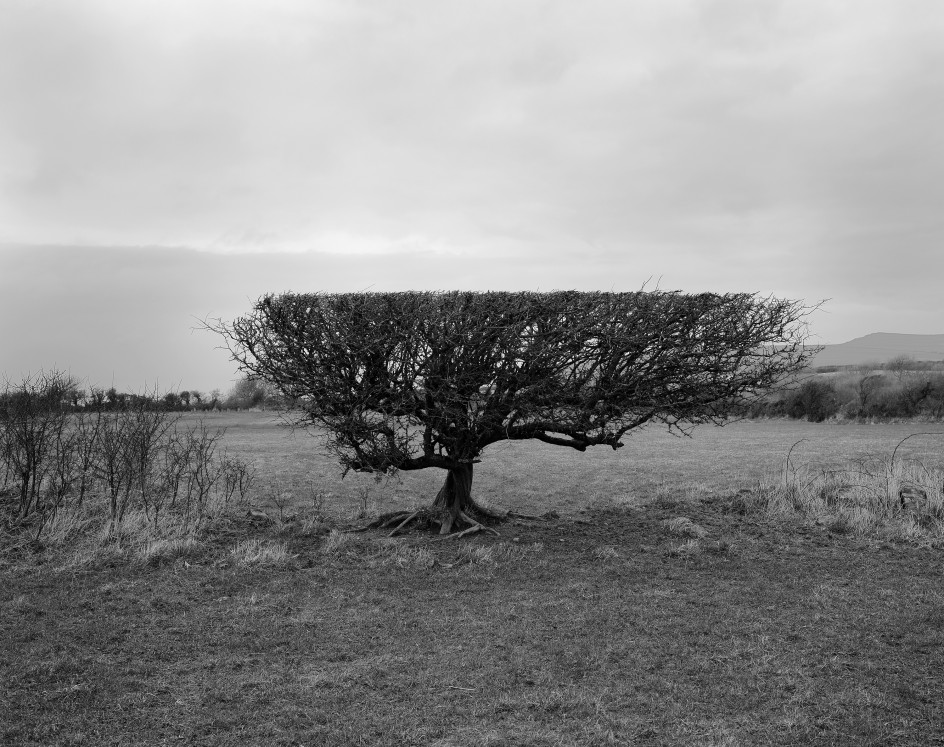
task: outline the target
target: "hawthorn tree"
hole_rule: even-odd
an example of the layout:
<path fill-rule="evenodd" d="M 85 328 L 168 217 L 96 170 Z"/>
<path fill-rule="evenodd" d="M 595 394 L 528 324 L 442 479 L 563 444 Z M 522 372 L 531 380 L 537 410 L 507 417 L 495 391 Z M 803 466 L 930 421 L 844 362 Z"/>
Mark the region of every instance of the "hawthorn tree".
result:
<path fill-rule="evenodd" d="M 626 432 L 655 422 L 683 432 L 698 423 L 721 423 L 754 396 L 777 386 L 804 366 L 815 350 L 805 346 L 807 307 L 796 301 L 745 294 L 687 294 L 659 290 L 619 293 L 565 291 L 561 292 L 432 292 L 265 295 L 245 317 L 215 325 L 242 371 L 269 382 L 302 408 L 301 423 L 326 428 L 330 446 L 344 470 L 380 473 L 435 468 L 447 471 L 443 486 L 420 518 L 436 520 L 442 533 L 479 531 L 484 516 L 495 516 L 472 498 L 473 467 L 487 446 L 503 440 L 532 439 L 581 451 L 598 444 L 618 449 Z M 382 518 L 399 528 L 422 512 L 404 512 Z"/>

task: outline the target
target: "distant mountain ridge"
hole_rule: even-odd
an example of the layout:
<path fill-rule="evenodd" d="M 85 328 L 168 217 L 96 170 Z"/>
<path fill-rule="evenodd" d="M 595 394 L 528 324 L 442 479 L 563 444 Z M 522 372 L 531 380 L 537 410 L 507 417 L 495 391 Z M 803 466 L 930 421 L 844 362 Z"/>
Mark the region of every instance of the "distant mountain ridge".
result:
<path fill-rule="evenodd" d="M 872 333 L 841 344 L 827 345 L 813 359 L 811 366 L 851 366 L 871 362 L 883 363 L 897 356 L 904 355 L 909 356 L 918 361 L 944 361 L 944 334 L 930 334 Z"/>

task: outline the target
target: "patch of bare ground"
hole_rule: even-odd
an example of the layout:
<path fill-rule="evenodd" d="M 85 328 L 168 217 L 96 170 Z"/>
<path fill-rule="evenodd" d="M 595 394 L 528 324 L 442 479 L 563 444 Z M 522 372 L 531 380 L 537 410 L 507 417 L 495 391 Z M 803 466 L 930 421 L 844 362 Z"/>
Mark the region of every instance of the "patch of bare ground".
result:
<path fill-rule="evenodd" d="M 354 533 L 245 522 L 224 526 L 202 541 L 200 552 L 149 564 L 110 560 L 75 570 L 46 561 L 7 565 L 0 594 L 0 743 L 22 745 L 483 745 L 871 744 L 924 745 L 944 742 L 944 594 L 940 549 L 860 538 L 812 524 L 735 514 L 710 504 L 661 502 L 655 505 L 584 512 L 579 519 L 511 520 L 499 527 L 500 533 L 454 543 L 420 531 L 389 539 L 389 529 Z"/>

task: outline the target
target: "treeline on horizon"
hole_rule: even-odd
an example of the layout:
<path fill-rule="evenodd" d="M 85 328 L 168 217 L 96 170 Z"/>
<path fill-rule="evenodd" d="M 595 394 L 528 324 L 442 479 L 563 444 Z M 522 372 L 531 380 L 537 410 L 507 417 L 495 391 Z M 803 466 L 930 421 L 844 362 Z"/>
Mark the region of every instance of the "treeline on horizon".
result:
<path fill-rule="evenodd" d="M 819 422 L 833 420 L 944 419 L 944 361 L 916 361 L 907 356 L 898 356 L 884 364 L 868 363 L 857 366 L 829 366 L 817 368 L 796 386 L 770 394 L 753 403 L 746 414 L 750 418 L 781 417 Z"/>
<path fill-rule="evenodd" d="M 906 356 L 900 356 L 885 363 L 868 363 L 855 366 L 823 366 L 812 369 L 809 375 L 793 386 L 764 395 L 738 414 L 750 418 L 786 418 L 822 422 L 828 420 L 882 420 L 915 418 L 944 419 L 944 361 L 916 361 Z M 43 398 L 49 405 L 54 398 L 57 407 L 75 411 L 108 411 L 145 410 L 175 412 L 207 412 L 223 410 L 270 409 L 291 409 L 296 403 L 284 396 L 270 383 L 247 376 L 241 379 L 224 395 L 219 389 L 206 393 L 195 390 L 147 394 L 120 392 L 113 388 L 83 387 L 77 380 L 57 372 L 28 377 L 18 384 L 7 383 L 0 391 L 0 410 L 4 402 L 34 388 L 42 379 Z M 57 383 L 50 389 L 45 386 L 52 381 Z"/>
<path fill-rule="evenodd" d="M 0 404 L 25 392 L 43 390 L 43 398 L 49 404 L 53 398 L 58 407 L 79 411 L 91 410 L 104 411 L 148 410 L 174 412 L 208 412 L 217 410 L 268 409 L 285 408 L 291 404 L 268 383 L 246 377 L 237 382 L 225 395 L 217 389 L 207 393 L 196 390 L 185 390 L 162 393 L 157 391 L 141 393 L 122 392 L 113 387 L 107 389 L 84 385 L 76 379 L 58 372 L 42 372 L 14 383 L 8 381 L 0 389 Z"/>

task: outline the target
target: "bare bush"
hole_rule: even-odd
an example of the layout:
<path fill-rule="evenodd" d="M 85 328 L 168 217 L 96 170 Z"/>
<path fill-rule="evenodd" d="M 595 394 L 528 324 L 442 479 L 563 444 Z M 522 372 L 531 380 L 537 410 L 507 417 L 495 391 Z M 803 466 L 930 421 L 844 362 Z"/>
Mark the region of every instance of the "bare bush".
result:
<path fill-rule="evenodd" d="M 144 518 L 159 535 L 164 524 L 196 532 L 210 516 L 226 509 L 234 500 L 244 503 L 255 479 L 254 466 L 223 451 L 219 446 L 225 431 L 208 427 L 201 421 L 188 427 L 181 427 L 181 416 L 154 404 L 161 401 L 156 395 L 94 396 L 82 399 L 72 378 L 55 372 L 28 378 L 0 392 L 0 475 L 3 479 L 0 506 L 6 526 L 15 530 L 30 527 L 38 538 L 47 526 L 53 527 L 56 543 L 75 534 L 65 526 L 87 529 L 90 520 L 107 522 L 106 536 L 118 536 L 125 530 L 122 525 L 131 513 Z M 56 520 L 61 511 L 65 523 Z"/>
<path fill-rule="evenodd" d="M 256 479 L 256 469 L 252 464 L 228 455 L 224 453 L 220 459 L 220 470 L 221 484 L 220 491 L 223 501 L 227 504 L 235 498 L 237 503 L 241 505 L 246 503 L 249 491 Z"/>
<path fill-rule="evenodd" d="M 132 485 L 146 515 L 153 515 L 155 522 L 163 502 L 164 492 L 159 467 L 162 461 L 159 456 L 166 447 L 168 434 L 175 426 L 180 417 L 161 410 L 151 410 L 144 407 L 135 407 L 123 415 L 129 420 L 126 432 L 127 439 L 124 450 L 124 457 L 129 478 L 127 484 Z"/>
<path fill-rule="evenodd" d="M 7 382 L 0 396 L 0 457 L 4 464 L 5 483 L 13 483 L 15 502 L 14 522 L 23 522 L 32 517 L 39 519 L 41 529 L 43 516 L 54 513 L 71 483 L 72 474 L 66 465 L 71 459 L 73 448 L 68 407 L 70 393 L 76 389 L 75 381 L 65 374 L 55 371 L 26 377 L 15 388 Z M 51 481 L 53 490 L 46 489 Z"/>

